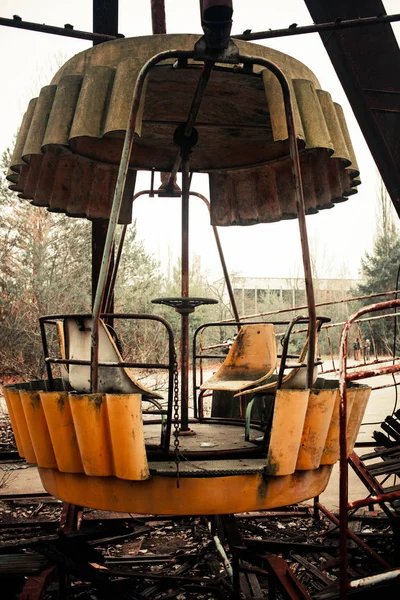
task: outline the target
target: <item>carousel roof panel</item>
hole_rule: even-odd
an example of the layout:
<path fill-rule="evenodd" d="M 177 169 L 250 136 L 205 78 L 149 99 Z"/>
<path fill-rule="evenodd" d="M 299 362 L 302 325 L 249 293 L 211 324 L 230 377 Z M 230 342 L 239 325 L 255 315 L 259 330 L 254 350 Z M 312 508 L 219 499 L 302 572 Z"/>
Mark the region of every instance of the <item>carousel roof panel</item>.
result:
<path fill-rule="evenodd" d="M 91 218 L 108 218 L 136 79 L 145 62 L 159 52 L 172 49 L 191 50 L 198 39 L 197 35 L 154 35 L 139 38 L 123 39 L 98 45 L 73 57 L 58 72 L 52 80 L 29 105 L 19 133 L 9 174 L 10 187 L 35 204 L 76 216 Z M 195 123 L 199 138 L 190 159 L 190 170 L 210 173 L 212 223 L 216 225 L 248 224 L 273 221 L 296 216 L 289 156 L 288 136 L 282 93 L 276 77 L 268 70 L 255 66 L 253 71 L 236 66 L 217 65 L 213 71 Z M 332 100 L 330 94 L 321 90 L 317 79 L 307 67 L 293 58 L 270 48 L 245 42 L 238 42 L 241 54 L 256 55 L 274 62 L 285 73 L 291 88 L 301 165 L 306 193 L 306 211 L 310 213 L 326 208 L 354 193 L 359 173 L 342 111 Z M 148 76 L 136 130 L 137 135 L 130 162 L 130 171 L 120 221 L 129 222 L 131 218 L 131 199 L 136 169 L 171 170 L 177 151 L 173 138 L 176 127 L 186 120 L 201 70 L 201 64 L 191 61 L 184 68 L 168 60 L 152 70 Z"/>

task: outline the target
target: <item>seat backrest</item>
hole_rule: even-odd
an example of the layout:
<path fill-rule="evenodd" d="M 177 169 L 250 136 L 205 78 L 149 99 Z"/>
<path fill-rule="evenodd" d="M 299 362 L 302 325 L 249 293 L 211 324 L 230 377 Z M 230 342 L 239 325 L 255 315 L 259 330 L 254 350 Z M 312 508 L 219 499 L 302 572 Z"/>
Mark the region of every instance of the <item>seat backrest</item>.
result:
<path fill-rule="evenodd" d="M 65 344 L 64 323 L 60 321 L 56 321 L 56 328 L 60 353 L 62 359 L 66 359 Z M 61 377 L 64 383 L 69 384 L 69 378 L 68 365 L 60 364 L 60 371 Z"/>
<path fill-rule="evenodd" d="M 99 393 L 125 393 L 129 394 L 138 393 L 149 398 L 163 398 L 160 395 L 148 389 L 136 380 L 131 369 L 124 367 L 99 367 L 98 386 Z M 65 318 L 64 323 L 65 354 L 68 359 L 81 360 L 90 360 L 91 354 L 91 340 L 92 318 L 77 319 L 73 318 Z M 99 363 L 114 362 L 124 362 L 104 322 L 100 319 L 99 334 Z M 68 372 L 70 385 L 75 390 L 82 393 L 90 393 L 90 366 L 70 364 Z"/>
<path fill-rule="evenodd" d="M 240 370 L 247 369 L 255 373 L 265 373 L 267 367 L 275 367 L 277 355 L 274 328 L 272 324 L 254 324 L 242 325 L 223 363 L 223 367 Z"/>
<path fill-rule="evenodd" d="M 307 389 L 307 366 L 298 367 L 294 366 L 289 372 L 287 372 L 282 381 L 282 389 Z M 307 364 L 308 358 L 309 337 L 307 337 L 298 359 L 298 363 Z M 315 363 L 313 373 L 313 383 L 315 382 L 318 376 L 318 364 L 321 364 L 317 357 L 315 357 Z M 317 321 L 316 346 L 317 348 L 318 337 L 320 325 L 320 321 Z"/>

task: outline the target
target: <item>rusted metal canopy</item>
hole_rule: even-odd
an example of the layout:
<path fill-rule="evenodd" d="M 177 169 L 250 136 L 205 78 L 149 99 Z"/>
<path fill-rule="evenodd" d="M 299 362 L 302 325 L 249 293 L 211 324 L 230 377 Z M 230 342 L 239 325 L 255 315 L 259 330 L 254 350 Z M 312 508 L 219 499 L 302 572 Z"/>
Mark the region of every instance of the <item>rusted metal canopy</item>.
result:
<path fill-rule="evenodd" d="M 12 188 L 35 204 L 76 216 L 91 218 L 108 218 L 135 81 L 143 64 L 158 52 L 171 49 L 192 50 L 199 37 L 195 35 L 154 35 L 138 38 L 117 40 L 96 46 L 73 57 L 57 72 L 50 85 L 42 89 L 38 98 L 31 100 L 20 130 L 8 177 Z M 193 171 L 210 173 L 212 224 L 217 225 L 244 225 L 297 217 L 289 156 L 288 137 L 281 90 L 276 78 L 267 70 L 254 66 L 254 73 L 239 66 L 217 66 L 213 71 L 196 122 L 199 138 L 191 156 L 190 167 Z M 269 59 L 280 67 L 289 81 L 292 93 L 307 213 L 330 207 L 355 192 L 359 173 L 342 110 L 320 86 L 314 74 L 300 62 L 275 50 L 245 42 L 238 42 L 240 53 Z M 142 101 L 141 112 L 120 222 L 129 222 L 131 217 L 131 201 L 136 169 L 171 171 L 177 150 L 172 138 L 176 127 L 185 121 L 201 70 L 201 64 L 189 61 L 187 66 L 165 62 L 151 71 Z"/>

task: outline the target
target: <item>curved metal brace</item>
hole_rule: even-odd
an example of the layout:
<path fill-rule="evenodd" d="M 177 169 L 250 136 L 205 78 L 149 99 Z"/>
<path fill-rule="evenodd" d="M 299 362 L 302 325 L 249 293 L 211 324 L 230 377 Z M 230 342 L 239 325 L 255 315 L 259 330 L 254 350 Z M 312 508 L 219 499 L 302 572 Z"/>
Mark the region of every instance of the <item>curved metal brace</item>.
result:
<path fill-rule="evenodd" d="M 98 384 L 98 350 L 99 328 L 99 318 L 103 301 L 110 262 L 111 250 L 114 244 L 116 228 L 122 203 L 123 195 L 135 134 L 135 128 L 145 81 L 150 70 L 158 63 L 171 58 L 183 58 L 187 59 L 193 57 L 193 51 L 169 50 L 153 56 L 142 68 L 137 78 L 134 90 L 128 126 L 125 136 L 121 159 L 108 227 L 94 303 L 93 308 L 93 322 L 91 340 L 91 388 L 93 393 L 97 392 Z"/>
<path fill-rule="evenodd" d="M 312 277 L 312 272 L 305 216 L 305 207 L 300 164 L 297 143 L 293 109 L 289 84 L 283 72 L 273 62 L 254 56 L 239 55 L 239 62 L 246 64 L 252 65 L 256 64 L 266 68 L 274 74 L 280 83 L 283 95 L 288 134 L 293 179 L 295 184 L 296 204 L 302 250 L 303 264 L 305 279 L 307 302 L 310 322 L 309 323 L 308 334 L 310 339 L 307 369 L 307 373 L 308 387 L 311 387 L 313 378 L 314 362 L 316 350 L 316 312 L 314 291 Z"/>
<path fill-rule="evenodd" d="M 348 338 L 351 326 L 356 321 L 364 314 L 388 309 L 400 307 L 400 299 L 394 299 L 387 301 L 378 303 L 363 307 L 351 315 L 343 327 L 340 342 L 339 388 L 340 396 L 339 419 L 339 442 L 340 446 L 339 473 L 339 509 L 340 531 L 340 554 L 341 558 L 340 569 L 340 589 L 346 589 L 347 583 L 347 548 L 348 526 L 348 480 L 347 457 L 347 384 Z M 365 376 L 368 376 L 368 370 L 365 370 Z"/>

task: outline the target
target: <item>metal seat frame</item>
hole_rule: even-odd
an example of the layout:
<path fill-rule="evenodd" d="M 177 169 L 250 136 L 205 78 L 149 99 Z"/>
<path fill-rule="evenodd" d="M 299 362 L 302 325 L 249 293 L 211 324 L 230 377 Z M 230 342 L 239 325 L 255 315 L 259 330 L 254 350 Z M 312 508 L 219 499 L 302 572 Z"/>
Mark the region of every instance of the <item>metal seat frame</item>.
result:
<path fill-rule="evenodd" d="M 144 400 L 149 401 L 156 406 L 156 410 L 143 411 L 143 415 L 157 415 L 161 417 L 162 427 L 160 448 L 164 456 L 169 452 L 172 424 L 174 377 L 175 352 L 174 337 L 171 325 L 162 317 L 155 315 L 123 313 L 106 313 L 99 315 L 103 321 L 111 319 L 132 320 L 148 320 L 158 322 L 165 328 L 168 339 L 168 363 L 157 363 L 126 361 L 122 360 L 115 346 L 117 359 L 114 363 L 110 361 L 104 362 L 99 361 L 99 367 L 131 369 L 132 368 L 142 368 L 168 371 L 168 398 L 167 409 L 162 409 L 161 405 L 153 398 L 142 393 Z M 61 327 L 56 324 L 68 319 L 84 320 L 93 318 L 91 314 L 58 314 L 40 317 L 39 322 L 48 381 L 48 389 L 52 390 L 54 386 L 54 377 L 52 371 L 52 365 L 59 365 L 68 370 L 70 365 L 91 366 L 91 360 L 68 359 L 59 344 L 61 358 L 57 356 L 50 356 L 46 330 L 47 325 L 57 326 L 58 333 Z"/>

